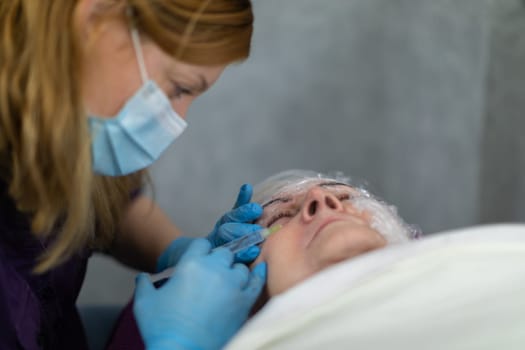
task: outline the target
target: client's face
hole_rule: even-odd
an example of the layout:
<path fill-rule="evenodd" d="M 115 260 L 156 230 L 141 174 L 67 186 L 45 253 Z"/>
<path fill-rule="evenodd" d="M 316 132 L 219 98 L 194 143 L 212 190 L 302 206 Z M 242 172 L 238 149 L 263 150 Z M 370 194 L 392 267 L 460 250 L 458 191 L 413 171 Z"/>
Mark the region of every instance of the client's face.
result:
<path fill-rule="evenodd" d="M 267 238 L 262 247 L 261 253 L 256 262 L 264 260 L 268 265 L 268 281 L 267 285 L 269 297 L 280 293 L 321 270 L 336 263 L 385 246 L 388 241 L 372 225 L 375 214 L 362 207 L 358 208 L 352 199 L 360 195 L 358 191 L 347 185 L 334 182 L 320 182 L 312 184 L 300 191 L 286 192 L 275 196 L 264 205 L 264 213 L 257 223 L 262 226 L 267 227 L 277 224 L 283 225 L 281 229 Z"/>

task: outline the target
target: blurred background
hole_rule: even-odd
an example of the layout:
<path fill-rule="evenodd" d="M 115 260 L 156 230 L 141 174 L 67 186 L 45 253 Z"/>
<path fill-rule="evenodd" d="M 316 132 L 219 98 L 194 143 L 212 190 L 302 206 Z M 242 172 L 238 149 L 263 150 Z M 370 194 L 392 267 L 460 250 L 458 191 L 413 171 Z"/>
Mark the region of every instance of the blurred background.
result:
<path fill-rule="evenodd" d="M 239 188 L 244 182 L 255 183 L 276 172 L 292 168 L 312 169 L 324 172 L 338 170 L 369 183 L 369 189 L 397 207 L 407 222 L 417 224 L 428 234 L 481 223 L 525 220 L 525 98 L 525 4 L 517 0 L 254 0 L 255 26 L 252 55 L 248 61 L 228 69 L 215 87 L 195 102 L 188 116 L 189 128 L 152 168 L 156 200 L 187 235 L 201 236 L 210 232 L 217 219 L 233 205 Z M 135 273 L 100 255 L 91 259 L 86 283 L 78 300 L 79 305 L 123 305 L 132 294 Z"/>

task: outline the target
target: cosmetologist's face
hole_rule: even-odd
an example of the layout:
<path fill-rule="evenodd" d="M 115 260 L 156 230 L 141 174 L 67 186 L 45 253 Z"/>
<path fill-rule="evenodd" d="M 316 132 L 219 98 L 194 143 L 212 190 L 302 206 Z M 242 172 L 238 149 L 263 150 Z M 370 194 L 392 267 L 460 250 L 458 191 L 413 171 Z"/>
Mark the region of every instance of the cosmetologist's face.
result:
<path fill-rule="evenodd" d="M 80 6 L 77 17 L 78 26 L 83 29 L 79 36 L 84 39 L 81 43 L 82 53 L 82 92 L 87 112 L 98 117 L 112 117 L 116 115 L 130 97 L 138 91 L 143 83 L 140 73 L 138 60 L 132 42 L 129 25 L 124 18 L 118 17 L 105 19 L 100 23 L 91 23 L 88 14 L 83 16 L 82 11 L 90 11 Z M 185 118 L 189 107 L 193 101 L 216 82 L 225 68 L 225 65 L 211 66 L 200 66 L 178 61 L 160 49 L 160 47 L 147 38 L 141 37 L 141 46 L 148 78 L 154 80 L 170 100 L 173 108 L 181 117 Z"/>

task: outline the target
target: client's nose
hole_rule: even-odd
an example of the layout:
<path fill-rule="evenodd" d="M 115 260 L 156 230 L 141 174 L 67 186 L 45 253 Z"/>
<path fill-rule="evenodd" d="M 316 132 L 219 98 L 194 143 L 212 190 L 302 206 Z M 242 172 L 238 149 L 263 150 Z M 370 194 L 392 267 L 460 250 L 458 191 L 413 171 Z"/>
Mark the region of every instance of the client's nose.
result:
<path fill-rule="evenodd" d="M 311 220 L 322 211 L 331 210 L 339 211 L 343 210 L 343 206 L 340 200 L 334 195 L 328 191 L 319 187 L 314 187 L 307 192 L 305 200 L 301 209 L 302 213 L 303 219 L 307 221 Z"/>

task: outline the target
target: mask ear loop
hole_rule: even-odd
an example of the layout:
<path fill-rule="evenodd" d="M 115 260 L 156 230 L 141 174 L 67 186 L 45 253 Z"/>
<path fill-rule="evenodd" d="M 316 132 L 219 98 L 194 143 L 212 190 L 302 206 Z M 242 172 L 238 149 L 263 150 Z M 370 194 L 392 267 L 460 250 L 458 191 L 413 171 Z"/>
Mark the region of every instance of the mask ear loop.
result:
<path fill-rule="evenodd" d="M 130 31 L 133 45 L 136 55 L 138 63 L 141 76 L 143 83 L 145 83 L 148 81 L 148 77 L 145 65 L 145 63 L 139 37 L 138 31 L 136 27 L 133 22 L 132 22 Z M 128 8 L 127 12 L 129 17 L 133 16 L 132 15 L 132 11 Z"/>

